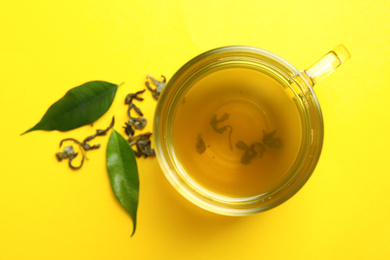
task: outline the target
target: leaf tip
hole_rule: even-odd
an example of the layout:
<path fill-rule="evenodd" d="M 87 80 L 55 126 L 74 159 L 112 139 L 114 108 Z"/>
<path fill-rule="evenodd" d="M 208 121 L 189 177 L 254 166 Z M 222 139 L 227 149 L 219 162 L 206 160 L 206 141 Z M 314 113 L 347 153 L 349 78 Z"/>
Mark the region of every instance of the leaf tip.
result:
<path fill-rule="evenodd" d="M 26 131 L 20 134 L 20 136 L 22 136 L 30 132 L 34 131 L 34 128 L 31 128 Z"/>
<path fill-rule="evenodd" d="M 133 231 L 130 237 L 134 237 L 132 236 L 134 235 L 136 230 L 136 226 L 134 224 Z"/>
<path fill-rule="evenodd" d="M 134 215 L 132 214 L 130 214 L 133 224 L 133 229 L 132 233 L 130 237 L 133 237 L 134 233 L 135 234 L 137 223 L 137 214 L 135 211 Z"/>

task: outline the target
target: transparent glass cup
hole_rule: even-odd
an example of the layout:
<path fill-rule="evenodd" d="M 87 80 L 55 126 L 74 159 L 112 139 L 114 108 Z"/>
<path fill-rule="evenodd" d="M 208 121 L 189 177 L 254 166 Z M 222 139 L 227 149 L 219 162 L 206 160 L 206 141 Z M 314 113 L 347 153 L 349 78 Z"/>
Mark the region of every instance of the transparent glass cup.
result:
<path fill-rule="evenodd" d="M 351 57 L 344 45 L 339 45 L 308 69 L 302 71 L 297 69 L 287 61 L 272 53 L 262 49 L 246 46 L 231 46 L 214 49 L 199 55 L 188 62 L 176 72 L 166 85 L 159 98 L 156 109 L 154 121 L 154 141 L 156 153 L 159 163 L 165 175 L 169 181 L 183 196 L 196 205 L 209 211 L 220 214 L 234 216 L 244 216 L 264 211 L 279 205 L 294 195 L 306 182 L 313 172 L 319 159 L 323 142 L 323 119 L 319 103 L 312 87 Z M 282 180 L 273 187 L 262 193 L 249 196 L 227 196 L 208 189 L 191 176 L 190 170 L 183 168 L 173 141 L 172 130 L 172 121 L 175 114 L 180 107 L 180 97 L 187 89 L 196 87 L 196 80 L 216 68 L 222 69 L 225 67 L 249 67 L 263 71 L 284 83 L 284 88 L 292 91 L 295 100 L 299 100 L 301 106 L 297 106 L 299 113 L 302 131 L 299 152 Z M 189 140 L 189 145 L 193 144 Z"/>

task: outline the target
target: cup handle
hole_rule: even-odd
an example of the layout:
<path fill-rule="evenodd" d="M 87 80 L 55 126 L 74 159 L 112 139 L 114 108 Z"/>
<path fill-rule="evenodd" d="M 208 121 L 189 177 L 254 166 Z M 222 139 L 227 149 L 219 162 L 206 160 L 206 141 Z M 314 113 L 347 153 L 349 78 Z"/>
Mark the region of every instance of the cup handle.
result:
<path fill-rule="evenodd" d="M 349 52 L 344 45 L 341 44 L 328 53 L 313 65 L 309 68 L 302 72 L 311 80 L 312 86 L 313 86 L 331 73 L 342 64 L 348 60 L 351 56 Z"/>

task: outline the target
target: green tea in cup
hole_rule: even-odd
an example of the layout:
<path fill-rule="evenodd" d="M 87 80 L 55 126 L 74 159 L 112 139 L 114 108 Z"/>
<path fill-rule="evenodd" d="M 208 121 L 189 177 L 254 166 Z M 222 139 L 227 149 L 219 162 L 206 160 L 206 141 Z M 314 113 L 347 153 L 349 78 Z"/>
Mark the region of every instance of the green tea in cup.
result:
<path fill-rule="evenodd" d="M 160 96 L 156 111 L 154 129 L 157 158 L 168 179 L 179 192 L 192 202 L 201 207 L 214 212 L 227 215 L 247 215 L 263 211 L 280 204 L 298 191 L 311 175 L 319 158 L 323 139 L 323 127 L 321 111 L 312 87 L 316 82 L 326 76 L 348 58 L 349 54 L 343 46 L 338 47 L 306 71 L 299 71 L 286 61 L 272 53 L 256 48 L 244 46 L 230 46 L 209 51 L 195 58 L 182 67 L 170 80 Z"/>

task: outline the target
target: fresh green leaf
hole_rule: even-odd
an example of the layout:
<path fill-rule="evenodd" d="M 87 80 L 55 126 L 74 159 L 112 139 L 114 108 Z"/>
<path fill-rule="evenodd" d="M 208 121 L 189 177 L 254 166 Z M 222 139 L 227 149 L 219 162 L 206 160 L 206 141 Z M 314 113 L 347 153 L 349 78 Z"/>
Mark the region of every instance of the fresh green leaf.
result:
<path fill-rule="evenodd" d="M 60 99 L 50 107 L 40 121 L 35 126 L 23 133 L 24 134 L 36 130 L 44 130 L 48 131 L 53 130 L 66 131 L 71 130 L 84 125 L 92 123 L 102 116 L 110 107 L 114 99 L 118 87 L 119 86 L 108 82 L 100 81 L 91 81 L 71 89 Z"/>
<path fill-rule="evenodd" d="M 139 182 L 138 171 L 134 152 L 127 141 L 119 133 L 113 129 L 108 141 L 106 159 L 108 173 L 112 189 L 117 199 L 130 215 L 133 221 L 133 232 L 131 236 L 135 233 L 136 227 L 136 219 L 139 195 Z"/>

